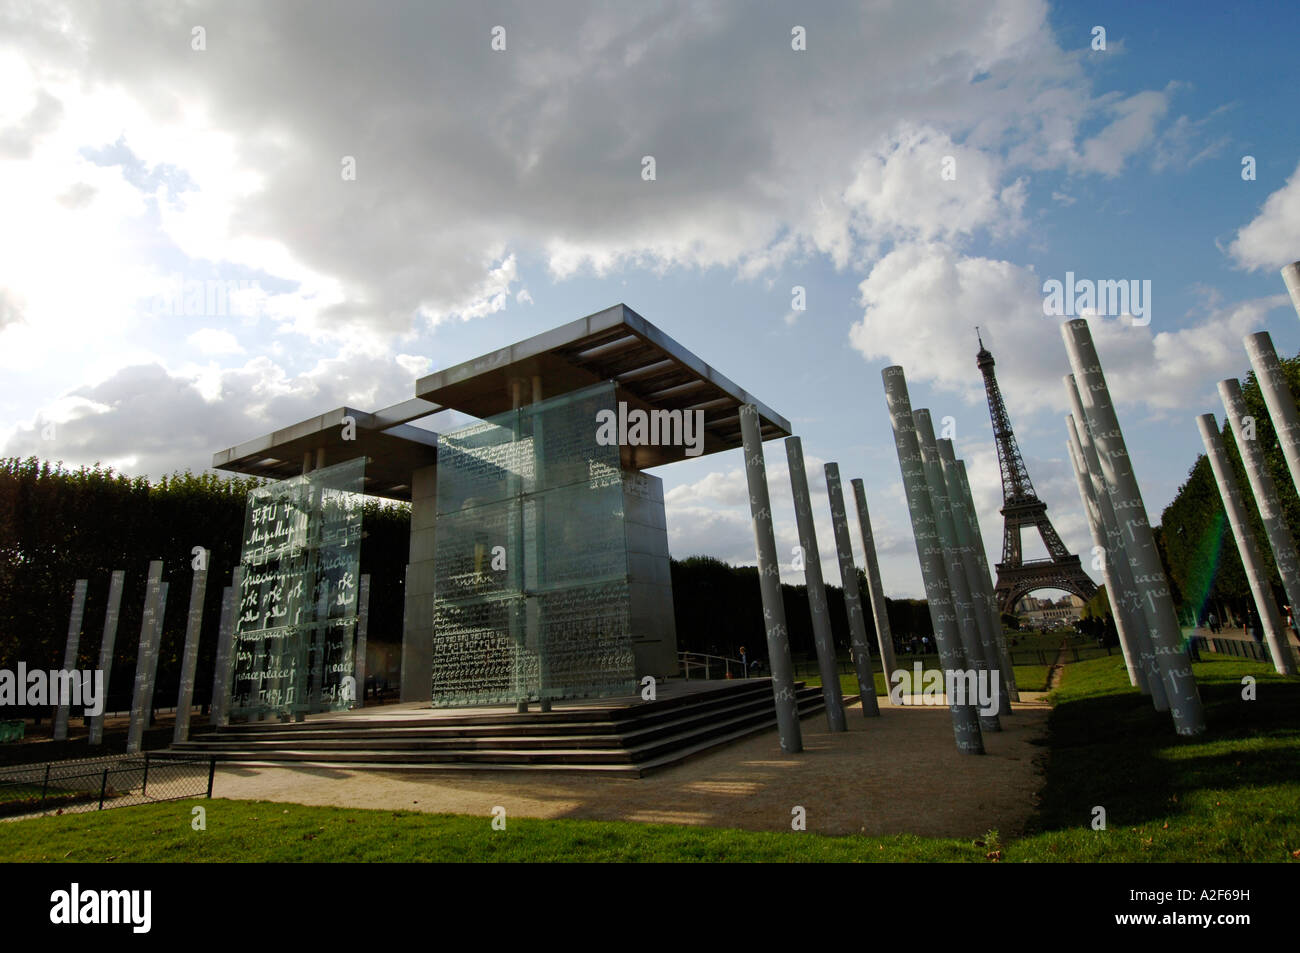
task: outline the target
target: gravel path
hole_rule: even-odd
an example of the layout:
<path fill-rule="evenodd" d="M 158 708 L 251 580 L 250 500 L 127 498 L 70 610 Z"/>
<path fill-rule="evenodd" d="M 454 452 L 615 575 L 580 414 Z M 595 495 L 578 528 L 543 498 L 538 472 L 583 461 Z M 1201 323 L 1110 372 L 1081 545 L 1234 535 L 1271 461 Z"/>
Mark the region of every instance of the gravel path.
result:
<path fill-rule="evenodd" d="M 881 718 L 865 720 L 856 702 L 850 709 L 849 731 L 831 735 L 821 713 L 802 721 L 804 750 L 800 755 L 782 755 L 774 730 L 697 757 L 677 767 L 640 779 L 531 772 L 471 772 L 455 773 L 339 770 L 315 768 L 218 766 L 214 796 L 368 808 L 490 815 L 493 806 L 505 806 L 508 817 L 574 818 L 686 824 L 773 831 L 789 830 L 794 805 L 806 808 L 808 830 L 832 835 L 909 833 L 940 837 L 976 837 L 996 828 L 1004 838 L 1023 830 L 1042 779 L 1036 763 L 1049 709 L 1039 696 L 1025 691 L 1014 715 L 1003 719 L 1004 732 L 985 735 L 985 757 L 962 756 L 955 750 L 947 708 L 890 707 L 883 698 Z"/>

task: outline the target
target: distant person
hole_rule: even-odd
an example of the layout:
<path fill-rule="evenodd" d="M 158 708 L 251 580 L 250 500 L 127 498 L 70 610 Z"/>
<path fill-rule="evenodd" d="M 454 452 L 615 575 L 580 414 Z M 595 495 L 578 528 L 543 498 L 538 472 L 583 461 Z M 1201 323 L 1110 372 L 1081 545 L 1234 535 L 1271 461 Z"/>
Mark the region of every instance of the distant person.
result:
<path fill-rule="evenodd" d="M 1207 618 L 1207 624 L 1212 634 L 1217 634 L 1219 630 L 1219 624 L 1217 616 L 1214 612 L 1210 612 Z"/>

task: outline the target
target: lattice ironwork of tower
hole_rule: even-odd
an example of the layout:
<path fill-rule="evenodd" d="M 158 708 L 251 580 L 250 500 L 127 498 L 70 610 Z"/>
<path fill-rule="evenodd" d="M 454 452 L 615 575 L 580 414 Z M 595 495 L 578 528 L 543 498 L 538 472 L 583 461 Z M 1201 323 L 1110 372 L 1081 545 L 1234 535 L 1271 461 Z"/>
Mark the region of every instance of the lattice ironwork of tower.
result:
<path fill-rule="evenodd" d="M 1079 557 L 1067 550 L 1048 517 L 1046 504 L 1037 497 L 1016 441 L 994 372 L 994 358 L 979 339 L 980 347 L 976 362 L 983 375 L 1001 471 L 1004 505 L 1000 512 L 1004 518 L 1004 528 L 1002 560 L 996 565 L 997 577 L 995 592 L 1001 611 L 1010 613 L 1023 597 L 1036 590 L 1051 588 L 1067 591 L 1087 601 L 1097 593 L 1098 587 L 1083 569 Z M 1038 532 L 1048 553 L 1048 558 L 1025 561 L 1022 556 L 1022 531 L 1030 526 Z"/>

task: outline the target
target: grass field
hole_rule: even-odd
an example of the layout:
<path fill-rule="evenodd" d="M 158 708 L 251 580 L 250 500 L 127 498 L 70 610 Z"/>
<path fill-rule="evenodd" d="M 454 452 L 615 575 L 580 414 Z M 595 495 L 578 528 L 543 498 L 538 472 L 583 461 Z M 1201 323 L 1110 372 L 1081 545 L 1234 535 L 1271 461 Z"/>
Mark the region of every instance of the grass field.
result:
<path fill-rule="evenodd" d="M 263 802 L 194 800 L 8 823 L 0 840 L 0 861 L 544 861 L 1188 861 L 1227 860 L 1292 861 L 1300 859 L 1300 680 L 1272 676 L 1262 664 L 1229 658 L 1195 664 L 1211 730 L 1199 740 L 1179 740 L 1167 715 L 1158 714 L 1127 685 L 1122 660 L 1114 656 L 1067 666 L 1051 717 L 1046 779 L 1030 834 L 1002 844 L 992 832 L 979 840 L 844 837 L 593 821 L 509 819 L 505 831 L 492 831 L 489 818 L 303 806 Z M 1257 678 L 1257 701 L 1241 700 L 1243 675 Z M 206 831 L 191 829 L 191 809 L 206 808 Z M 1106 808 L 1106 830 L 1092 830 L 1093 808 Z"/>

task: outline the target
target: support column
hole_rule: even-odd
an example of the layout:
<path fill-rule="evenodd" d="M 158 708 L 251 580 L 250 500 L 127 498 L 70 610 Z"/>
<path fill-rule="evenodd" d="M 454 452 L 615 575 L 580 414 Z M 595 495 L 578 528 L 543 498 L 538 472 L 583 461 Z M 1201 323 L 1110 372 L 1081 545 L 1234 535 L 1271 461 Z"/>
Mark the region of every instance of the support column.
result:
<path fill-rule="evenodd" d="M 1067 414 L 1066 421 L 1068 436 L 1067 445 L 1079 495 L 1095 546 L 1102 551 L 1102 570 L 1107 593 L 1131 686 L 1138 687 L 1142 694 L 1147 694 L 1146 677 L 1133 644 L 1133 636 L 1129 631 L 1127 613 L 1121 609 L 1121 586 L 1117 574 L 1118 554 L 1111 551 L 1096 498 L 1091 486 L 1074 416 Z"/>
<path fill-rule="evenodd" d="M 1063 323 L 1061 329 L 1085 412 L 1087 427 L 1094 441 L 1105 481 L 1127 542 L 1125 548 L 1142 598 L 1141 606 L 1165 686 L 1176 731 L 1181 735 L 1199 735 L 1205 731 L 1204 713 L 1188 656 L 1183 648 L 1181 632 L 1162 565 L 1127 449 L 1086 320 L 1077 319 Z"/>
<path fill-rule="evenodd" d="M 897 668 L 895 653 L 885 597 L 881 580 L 863 479 L 855 478 L 851 482 L 855 500 L 859 526 L 864 548 L 864 567 L 868 585 L 868 591 L 883 671 L 888 686 L 889 674 Z"/>
<path fill-rule="evenodd" d="M 993 593 L 987 593 L 981 582 L 975 547 L 970 530 L 971 515 L 959 482 L 955 454 L 951 440 L 945 438 L 935 441 L 943 481 L 953 520 L 957 551 L 961 561 L 961 568 L 970 591 L 979 638 L 988 670 L 999 674 L 998 694 L 999 712 L 1003 716 L 1012 714 L 1011 693 L 1014 686 L 1014 674 L 1009 663 L 1004 657 L 999 636 L 1001 632 L 1000 613 L 995 614 L 996 601 L 990 602 Z"/>
<path fill-rule="evenodd" d="M 1154 709 L 1159 712 L 1169 711 L 1169 699 L 1147 621 L 1142 609 L 1143 597 L 1137 584 L 1120 521 L 1107 486 L 1096 445 L 1089 430 L 1085 411 L 1075 377 L 1072 373 L 1063 379 L 1076 427 L 1075 431 L 1085 468 L 1099 512 L 1106 539 L 1106 562 L 1114 571 L 1119 588 L 1111 601 L 1114 608 L 1123 616 L 1137 664 L 1138 686 L 1141 693 L 1150 695 Z"/>
<path fill-rule="evenodd" d="M 173 744 L 188 740 L 199 644 L 201 634 L 203 610 L 206 592 L 207 568 L 194 570 L 182 663 L 173 738 Z"/>
<path fill-rule="evenodd" d="M 80 682 L 80 675 L 76 671 L 76 666 L 88 580 L 80 579 L 75 581 L 73 598 L 63 661 L 63 671 L 73 673 L 72 677 Z M 55 713 L 53 732 L 53 740 L 66 740 L 68 731 L 69 709 L 69 697 L 64 693 Z M 72 682 L 67 680 L 60 680 L 62 685 L 70 692 Z M 51 685 L 51 693 L 55 686 Z"/>
<path fill-rule="evenodd" d="M 355 703 L 353 707 L 363 707 L 365 690 L 369 592 L 370 586 L 370 574 L 361 574 L 358 593 L 356 641 L 354 651 L 354 661 Z"/>
<path fill-rule="evenodd" d="M 954 517 L 948 496 L 929 411 L 925 409 L 918 409 L 912 414 L 931 500 L 957 622 L 968 665 L 974 673 L 975 685 L 971 685 L 966 675 L 961 676 L 964 684 L 976 690 L 981 679 L 988 685 L 992 672 L 999 669 L 987 656 L 979 617 L 965 573 L 964 562 L 957 536 Z M 991 715 L 979 712 L 980 726 L 985 731 L 1001 731 L 998 713 L 1010 707 L 1005 698 L 1005 688 L 999 676 L 998 684 L 997 711 Z"/>
<path fill-rule="evenodd" d="M 783 600 L 758 415 L 755 404 L 744 404 L 738 410 L 754 534 L 761 595 L 764 608 L 766 637 L 781 747 L 787 753 L 802 752 L 802 741 Z"/>
<path fill-rule="evenodd" d="M 903 369 L 898 366 L 890 366 L 881 371 L 885 392 L 927 600 L 946 684 L 960 671 L 967 667 L 948 586 L 945 569 Z M 973 705 L 958 705 L 949 697 L 949 708 L 957 749 L 966 754 L 984 754 L 984 749 L 977 711 Z"/>
<path fill-rule="evenodd" d="M 1281 268 L 1281 274 L 1297 314 L 1300 315 L 1300 262 L 1293 262 Z"/>
<path fill-rule="evenodd" d="M 1206 414 L 1197 417 L 1197 423 L 1233 534 L 1276 670 L 1282 675 L 1294 675 L 1297 671 L 1286 631 L 1264 570 L 1265 565 L 1247 519 L 1247 511 L 1223 444 L 1214 415 Z"/>
<path fill-rule="evenodd" d="M 834 644 L 827 607 L 822 570 L 800 437 L 790 436 L 785 442 L 798 533 L 804 556 L 804 574 L 826 713 L 829 730 L 834 733 L 847 730 Z"/>
<path fill-rule="evenodd" d="M 1248 479 L 1260 518 L 1288 601 L 1294 611 L 1300 611 L 1300 562 L 1293 537 L 1285 519 L 1263 451 L 1253 434 L 1247 439 L 1243 434 L 1242 420 L 1247 414 L 1239 383 L 1234 379 L 1219 381 L 1219 391 Z M 1282 646 L 1289 649 L 1289 635 Z"/>
<path fill-rule="evenodd" d="M 103 672 L 103 700 L 100 714 L 92 716 L 89 731 L 89 745 L 96 746 L 102 743 L 104 717 L 109 695 L 120 606 L 125 574 L 121 569 L 112 572 L 109 590 L 99 657 L 99 670 Z"/>
<path fill-rule="evenodd" d="M 869 643 L 865 629 L 865 619 L 861 602 L 857 570 L 854 564 L 848 520 L 837 463 L 826 463 L 824 467 L 839 567 L 843 588 L 845 606 L 849 624 L 854 666 L 860 690 L 863 714 L 867 717 L 879 716 L 880 710 L 876 692 Z M 885 681 L 888 687 L 890 669 L 884 669 Z"/>
<path fill-rule="evenodd" d="M 977 514 L 969 484 L 964 461 L 957 458 L 955 462 L 958 485 L 966 510 L 978 573 L 979 585 L 984 592 L 992 630 L 995 635 L 1000 662 L 1004 668 L 1008 695 L 1012 702 L 1020 701 L 1014 670 L 1014 663 L 1007 646 L 1003 632 L 1000 607 L 995 592 L 995 585 L 988 561 Z"/>
<path fill-rule="evenodd" d="M 153 679 L 161 630 L 161 619 L 165 606 L 164 585 L 161 581 L 163 563 L 159 560 L 153 560 L 150 564 L 148 576 L 146 602 L 142 618 L 141 633 L 137 656 L 136 671 L 126 750 L 127 754 L 138 754 L 141 749 L 143 732 L 151 720 L 152 712 Z"/>
<path fill-rule="evenodd" d="M 411 523 L 409 557 L 405 580 L 404 625 L 402 645 L 400 698 L 402 702 L 429 701 L 432 696 L 434 625 L 435 549 L 437 494 L 437 466 L 432 465 L 414 470 L 412 477 Z M 517 552 L 508 552 L 509 566 L 519 561 Z"/>
<path fill-rule="evenodd" d="M 224 589 L 222 616 L 217 650 L 214 662 L 214 672 L 212 696 L 210 707 L 210 724 L 215 727 L 225 727 L 229 722 L 229 710 L 233 656 L 232 649 L 239 624 L 243 569 L 242 565 L 235 567 L 232 573 L 232 585 Z"/>
<path fill-rule="evenodd" d="M 1243 339 L 1248 356 L 1258 382 L 1295 488 L 1300 492 L 1300 414 L 1268 332 L 1247 334 Z"/>

